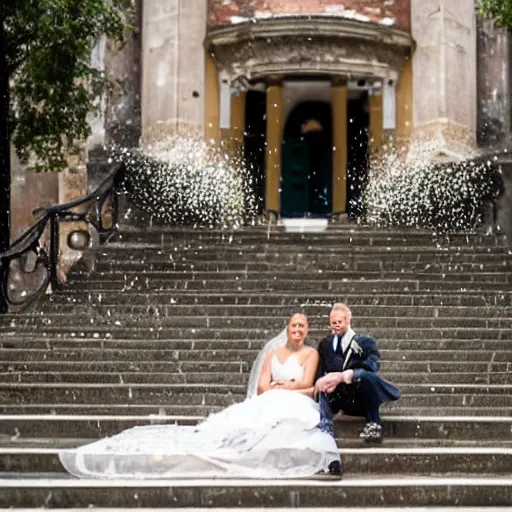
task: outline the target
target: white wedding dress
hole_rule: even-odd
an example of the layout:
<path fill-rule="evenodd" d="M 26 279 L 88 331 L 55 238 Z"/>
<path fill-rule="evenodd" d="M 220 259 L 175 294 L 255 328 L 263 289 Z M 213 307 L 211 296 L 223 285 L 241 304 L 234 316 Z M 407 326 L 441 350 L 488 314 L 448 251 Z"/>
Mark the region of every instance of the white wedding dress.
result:
<path fill-rule="evenodd" d="M 254 382 L 261 372 L 262 361 L 268 352 L 283 342 L 282 333 L 268 343 L 255 362 L 249 384 L 247 399 L 210 416 L 197 426 L 155 425 L 137 427 L 124 431 L 117 435 L 71 450 L 64 450 L 59 455 L 61 462 L 69 473 L 82 478 L 284 478 L 307 477 L 327 468 L 332 461 L 341 459 L 334 438 L 318 429 L 320 417 L 318 404 L 308 397 L 292 391 L 274 390 L 256 396 Z M 302 378 L 304 369 L 293 354 L 283 364 L 274 356 L 271 361 L 272 378 L 277 381 Z"/>

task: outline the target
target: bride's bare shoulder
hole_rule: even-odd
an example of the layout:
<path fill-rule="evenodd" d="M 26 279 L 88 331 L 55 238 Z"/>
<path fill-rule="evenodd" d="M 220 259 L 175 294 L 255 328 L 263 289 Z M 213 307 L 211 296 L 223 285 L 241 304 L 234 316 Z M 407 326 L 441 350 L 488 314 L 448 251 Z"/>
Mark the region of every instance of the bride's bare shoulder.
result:
<path fill-rule="evenodd" d="M 318 352 L 316 348 L 309 346 L 305 346 L 304 345 L 303 350 L 305 350 L 308 356 L 308 357 L 312 355 L 318 355 Z"/>

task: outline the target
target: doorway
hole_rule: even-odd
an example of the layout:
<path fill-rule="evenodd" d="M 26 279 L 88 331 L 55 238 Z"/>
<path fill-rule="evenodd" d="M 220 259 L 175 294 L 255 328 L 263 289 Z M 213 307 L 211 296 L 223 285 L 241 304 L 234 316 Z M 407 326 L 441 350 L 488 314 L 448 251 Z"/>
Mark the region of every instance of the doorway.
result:
<path fill-rule="evenodd" d="M 266 92 L 255 90 L 247 90 L 245 113 L 246 122 L 244 136 L 244 159 L 247 170 L 247 187 L 252 193 L 255 199 L 255 204 L 256 214 L 260 215 L 264 213 L 265 207 L 265 167 L 266 145 L 266 130 L 267 126 L 266 115 Z"/>
<path fill-rule="evenodd" d="M 354 220 L 360 217 L 364 212 L 363 194 L 368 180 L 369 148 L 369 139 L 368 135 L 369 125 L 369 99 L 367 91 L 363 91 L 358 98 L 349 99 L 347 109 L 347 119 L 348 123 L 347 132 L 347 177 L 346 181 L 347 193 L 347 213 L 350 219 Z"/>
<path fill-rule="evenodd" d="M 332 211 L 332 109 L 329 103 L 317 101 L 299 103 L 288 116 L 284 129 L 282 147 L 281 192 L 281 217 L 325 217 Z"/>

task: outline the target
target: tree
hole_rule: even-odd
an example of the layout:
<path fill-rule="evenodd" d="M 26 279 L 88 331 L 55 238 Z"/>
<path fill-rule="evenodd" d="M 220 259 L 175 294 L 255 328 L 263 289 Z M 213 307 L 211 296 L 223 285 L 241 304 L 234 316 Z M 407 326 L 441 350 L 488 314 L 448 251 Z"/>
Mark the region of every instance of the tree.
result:
<path fill-rule="evenodd" d="M 512 0 L 479 0 L 477 4 L 477 10 L 483 17 L 492 19 L 497 26 L 512 28 Z"/>
<path fill-rule="evenodd" d="M 13 144 L 22 162 L 31 164 L 31 168 L 38 171 L 57 171 L 66 167 L 66 152 L 71 151 L 76 141 L 83 141 L 90 133 L 90 127 L 87 121 L 88 114 L 96 109 L 99 93 L 109 83 L 105 73 L 91 65 L 91 52 L 102 34 L 114 40 L 122 41 L 126 25 L 125 13 L 129 7 L 129 0 L 20 0 L 10 1 L 0 0 L 0 44 L 2 73 L 0 80 L 0 122 L 2 126 L 0 153 L 0 251 L 7 247 L 9 223 L 10 161 L 10 144 Z"/>

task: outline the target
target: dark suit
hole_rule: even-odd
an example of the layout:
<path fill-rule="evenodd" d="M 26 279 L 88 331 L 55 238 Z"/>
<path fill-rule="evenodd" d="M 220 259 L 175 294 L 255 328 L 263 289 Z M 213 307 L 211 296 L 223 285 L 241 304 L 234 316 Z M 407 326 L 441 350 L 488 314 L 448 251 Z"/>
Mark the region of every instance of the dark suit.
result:
<path fill-rule="evenodd" d="M 400 392 L 397 387 L 382 379 L 378 374 L 380 366 L 380 355 L 375 340 L 370 337 L 355 335 L 344 354 L 341 349 L 341 339 L 338 344 L 338 348 L 335 353 L 333 346 L 333 334 L 319 341 L 318 349 L 320 360 L 318 378 L 328 373 L 352 369 L 354 373 L 352 384 L 340 384 L 333 392 L 326 396 L 320 397 L 322 409 L 328 404 L 330 415 L 334 414 L 341 410 L 347 414 L 357 416 L 364 416 L 367 421 L 380 423 L 379 410 L 380 404 L 386 401 L 392 401 L 400 398 Z"/>

